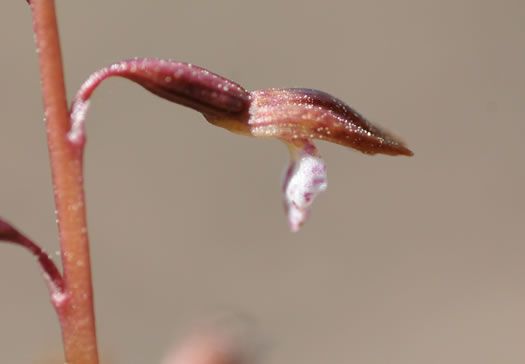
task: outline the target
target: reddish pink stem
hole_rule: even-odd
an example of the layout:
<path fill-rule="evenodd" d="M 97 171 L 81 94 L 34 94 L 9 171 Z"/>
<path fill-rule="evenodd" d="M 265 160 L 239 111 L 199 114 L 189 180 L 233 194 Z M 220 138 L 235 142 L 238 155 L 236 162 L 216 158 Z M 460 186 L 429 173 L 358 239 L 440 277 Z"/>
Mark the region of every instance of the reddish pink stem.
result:
<path fill-rule="evenodd" d="M 65 357 L 67 364 L 94 364 L 98 363 L 89 249 L 86 220 L 83 184 L 82 157 L 77 148 L 70 143 L 67 136 L 70 127 L 58 30 L 53 0 L 30 0 L 33 16 L 33 22 L 39 59 L 42 91 L 44 107 L 58 222 L 64 277 L 64 289 L 67 299 L 59 313 L 64 345 Z"/>

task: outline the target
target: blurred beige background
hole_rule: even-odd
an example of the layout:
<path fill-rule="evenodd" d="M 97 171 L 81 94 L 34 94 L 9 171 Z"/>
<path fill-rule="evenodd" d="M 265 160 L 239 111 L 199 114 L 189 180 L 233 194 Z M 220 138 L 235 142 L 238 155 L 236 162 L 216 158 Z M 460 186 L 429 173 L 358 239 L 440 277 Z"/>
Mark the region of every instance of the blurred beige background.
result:
<path fill-rule="evenodd" d="M 92 250 L 100 350 L 115 363 L 137 364 L 157 363 L 190 322 L 223 309 L 251 314 L 271 346 L 264 364 L 377 363 L 525 363 L 525 191 L 525 1 L 484 1 L 267 1 L 58 1 L 58 5 L 69 97 L 92 71 L 120 59 L 138 56 L 164 57 L 191 62 L 233 79 L 249 89 L 302 86 L 324 90 L 348 102 L 366 116 L 402 136 L 417 155 L 413 158 L 370 157 L 324 143 L 318 144 L 329 166 L 329 191 L 318 199 L 308 224 L 297 234 L 290 233 L 280 204 L 280 175 L 289 157 L 280 142 L 242 138 L 209 125 L 198 113 L 161 100 L 123 79 L 109 80 L 96 92 L 88 118 L 88 141 L 85 166 L 89 222 Z M 0 213 L 53 253 L 58 247 L 38 76 L 29 9 L 23 0 L 3 0 L 0 5 L 0 42 L 2 46 L 0 74 Z M 59 328 L 34 259 L 17 247 L 2 245 L 0 256 L 0 363 L 37 363 L 61 350 Z"/>

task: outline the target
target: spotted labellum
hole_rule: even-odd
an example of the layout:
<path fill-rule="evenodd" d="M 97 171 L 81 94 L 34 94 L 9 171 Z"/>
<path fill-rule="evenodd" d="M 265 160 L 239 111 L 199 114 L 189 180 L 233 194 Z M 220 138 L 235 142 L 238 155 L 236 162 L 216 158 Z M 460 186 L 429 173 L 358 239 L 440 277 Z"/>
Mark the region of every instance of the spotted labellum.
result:
<path fill-rule="evenodd" d="M 282 140 L 290 150 L 291 162 L 285 173 L 282 189 L 284 206 L 292 231 L 297 231 L 308 217 L 313 199 L 327 188 L 326 166 L 312 141 L 317 138 L 352 148 L 367 154 L 380 154 L 413 156 L 412 152 L 399 139 L 370 122 L 346 104 L 334 97 L 321 91 L 300 88 L 260 90 L 249 92 L 236 83 L 202 68 L 187 63 L 151 58 L 136 58 L 115 63 L 92 74 L 82 86 L 71 107 L 71 128 L 68 139 L 75 145 L 82 145 L 85 141 L 84 122 L 90 97 L 97 86 L 108 77 L 116 76 L 123 77 L 137 83 L 158 96 L 201 112 L 210 123 L 238 134 L 262 138 L 274 138 Z"/>

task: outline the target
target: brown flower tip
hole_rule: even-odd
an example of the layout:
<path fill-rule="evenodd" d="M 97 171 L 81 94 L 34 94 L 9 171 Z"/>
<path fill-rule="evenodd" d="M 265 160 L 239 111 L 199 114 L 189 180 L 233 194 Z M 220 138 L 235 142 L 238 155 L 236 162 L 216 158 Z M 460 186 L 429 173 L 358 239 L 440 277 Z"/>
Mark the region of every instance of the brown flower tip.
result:
<path fill-rule="evenodd" d="M 219 120 L 210 120 L 219 125 L 235 131 L 259 137 L 279 138 L 287 141 L 320 139 L 356 149 L 367 154 L 374 154 L 401 155 L 412 156 L 413 152 L 399 139 L 383 129 L 371 123 L 356 111 L 338 99 L 322 91 L 299 88 L 273 89 L 255 91 L 250 94 L 252 100 L 248 115 L 242 120 L 243 125 L 235 124 L 230 121 L 226 122 L 222 126 Z"/>

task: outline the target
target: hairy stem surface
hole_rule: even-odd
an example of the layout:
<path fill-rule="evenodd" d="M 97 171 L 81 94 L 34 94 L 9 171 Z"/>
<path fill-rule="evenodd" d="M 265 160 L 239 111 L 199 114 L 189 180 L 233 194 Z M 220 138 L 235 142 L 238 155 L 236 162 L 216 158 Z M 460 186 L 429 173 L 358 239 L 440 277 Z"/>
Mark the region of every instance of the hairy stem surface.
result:
<path fill-rule="evenodd" d="M 33 16 L 33 24 L 37 42 L 46 125 L 58 222 L 65 289 L 67 300 L 65 304 L 58 312 L 62 329 L 66 363 L 71 364 L 98 364 L 89 249 L 86 220 L 83 184 L 82 159 L 81 150 L 68 141 L 69 119 L 58 30 L 53 0 L 30 0 Z"/>

